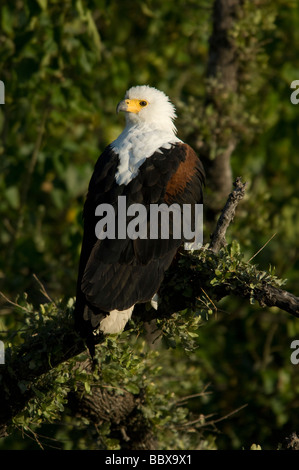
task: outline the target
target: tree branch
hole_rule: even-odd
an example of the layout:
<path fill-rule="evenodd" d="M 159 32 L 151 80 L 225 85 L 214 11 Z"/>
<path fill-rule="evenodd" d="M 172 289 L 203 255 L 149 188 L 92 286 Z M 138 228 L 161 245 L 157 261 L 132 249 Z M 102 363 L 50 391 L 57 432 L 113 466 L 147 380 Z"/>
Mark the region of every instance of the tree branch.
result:
<path fill-rule="evenodd" d="M 240 176 L 234 183 L 235 189 L 231 192 L 219 218 L 215 230 L 211 236 L 211 240 L 209 248 L 215 253 L 219 251 L 221 247 L 225 246 L 226 244 L 225 238 L 226 232 L 230 224 L 233 220 L 235 215 L 236 208 L 238 204 L 245 194 L 246 183 L 242 183 Z"/>
<path fill-rule="evenodd" d="M 212 17 L 213 23 L 212 32 L 209 41 L 209 53 L 207 69 L 207 78 L 208 84 L 206 94 L 204 117 L 209 120 L 206 114 L 211 112 L 211 105 L 214 111 L 213 122 L 210 127 L 213 131 L 213 137 L 211 142 L 204 142 L 199 150 L 207 175 L 208 186 L 210 191 L 207 200 L 211 214 L 215 214 L 220 210 L 232 184 L 231 156 L 237 144 L 237 134 L 234 128 L 227 104 L 231 96 L 237 96 L 239 83 L 239 60 L 236 42 L 230 33 L 239 16 L 239 12 L 244 0 L 214 0 Z"/>
<path fill-rule="evenodd" d="M 264 283 L 264 285 L 260 288 L 254 288 L 254 296 L 261 306 L 276 307 L 282 310 L 287 312 L 296 317 L 299 318 L 299 298 L 287 291 Z M 248 297 L 248 294 L 244 292 L 244 297 Z"/>
<path fill-rule="evenodd" d="M 299 318 L 299 297 L 275 285 L 275 281 L 266 272 L 257 270 L 255 266 L 240 261 L 234 269 L 230 263 L 231 255 L 227 253 L 227 266 L 222 270 L 220 278 L 218 273 L 219 267 L 223 266 L 223 258 L 221 254 L 215 253 L 206 247 L 197 255 L 189 255 L 181 258 L 181 262 L 169 269 L 165 280 L 160 289 L 161 302 L 157 311 L 152 310 L 146 312 L 138 306 L 136 311 L 142 319 L 148 320 L 155 318 L 169 317 L 174 313 L 188 308 L 195 309 L 195 300 L 201 297 L 204 291 L 212 300 L 217 301 L 229 295 L 234 295 L 252 301 L 256 300 L 262 307 L 276 307 Z M 184 290 L 187 283 L 193 294 L 188 293 L 188 297 L 184 297 Z M 183 279 L 182 289 L 178 288 Z M 265 282 L 264 277 L 269 277 Z"/>
<path fill-rule="evenodd" d="M 126 390 L 122 389 L 121 393 L 117 392 L 114 387 L 104 387 L 100 384 L 92 387 L 92 394 L 86 394 L 82 384 L 78 384 L 77 390 L 69 392 L 68 399 L 68 406 L 74 415 L 89 419 L 95 426 L 99 426 L 105 422 L 110 423 L 110 437 L 116 438 L 119 442 L 122 449 L 139 450 L 145 449 L 152 450 L 156 449 L 156 444 L 151 427 L 148 421 L 142 412 L 142 406 L 144 402 L 144 394 L 142 389 L 138 396 L 134 395 Z M 92 372 L 91 361 L 84 361 L 86 363 L 79 365 L 87 371 Z"/>

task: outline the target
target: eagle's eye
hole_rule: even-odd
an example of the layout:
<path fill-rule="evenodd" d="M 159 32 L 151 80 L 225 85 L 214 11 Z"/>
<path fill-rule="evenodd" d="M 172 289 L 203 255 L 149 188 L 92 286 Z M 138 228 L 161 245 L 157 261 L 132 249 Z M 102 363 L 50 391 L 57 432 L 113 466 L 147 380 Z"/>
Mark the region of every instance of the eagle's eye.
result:
<path fill-rule="evenodd" d="M 147 101 L 143 100 L 139 102 L 139 105 L 142 107 L 148 106 L 146 105 L 148 104 Z"/>

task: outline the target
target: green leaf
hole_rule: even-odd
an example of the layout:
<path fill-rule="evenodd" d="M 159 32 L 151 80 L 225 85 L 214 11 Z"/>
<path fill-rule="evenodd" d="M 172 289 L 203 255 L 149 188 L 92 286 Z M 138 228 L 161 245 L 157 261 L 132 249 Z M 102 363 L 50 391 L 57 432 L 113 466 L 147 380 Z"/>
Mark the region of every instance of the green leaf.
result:
<path fill-rule="evenodd" d="M 188 332 L 188 335 L 193 338 L 197 338 L 199 335 L 197 333 L 193 332 Z"/>
<path fill-rule="evenodd" d="M 125 387 L 127 391 L 131 393 L 137 395 L 135 394 L 139 394 L 140 390 L 138 386 L 137 385 L 133 383 L 129 383 L 128 385 L 127 383 Z"/>
<path fill-rule="evenodd" d="M 18 188 L 15 186 L 11 186 L 6 190 L 5 195 L 8 202 L 13 209 L 17 209 L 18 208 L 20 203 L 19 192 Z"/>

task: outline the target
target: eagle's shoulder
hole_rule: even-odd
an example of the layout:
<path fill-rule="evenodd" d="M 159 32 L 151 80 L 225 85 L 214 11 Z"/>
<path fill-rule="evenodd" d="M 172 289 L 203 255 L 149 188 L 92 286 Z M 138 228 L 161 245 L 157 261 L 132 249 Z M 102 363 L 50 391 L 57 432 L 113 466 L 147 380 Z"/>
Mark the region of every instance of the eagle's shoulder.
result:
<path fill-rule="evenodd" d="M 119 161 L 117 153 L 113 149 L 111 145 L 108 145 L 100 155 L 95 165 L 93 173 L 89 184 L 85 202 L 84 204 L 83 217 L 94 216 L 94 212 L 97 205 L 104 203 L 114 203 L 119 191 L 115 181 L 115 175 Z"/>

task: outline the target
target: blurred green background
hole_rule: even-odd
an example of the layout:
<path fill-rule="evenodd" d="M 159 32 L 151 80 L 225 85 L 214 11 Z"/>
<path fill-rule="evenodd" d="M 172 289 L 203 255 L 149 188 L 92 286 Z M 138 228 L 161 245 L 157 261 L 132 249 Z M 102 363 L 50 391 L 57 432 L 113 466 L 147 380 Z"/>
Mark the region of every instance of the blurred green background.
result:
<path fill-rule="evenodd" d="M 1 1 L 0 78 L 5 83 L 5 104 L 0 106 L 0 290 L 13 301 L 26 291 L 33 304 L 40 302 L 39 291 L 33 273 L 43 282 L 52 299 L 74 297 L 82 231 L 81 211 L 89 180 L 96 160 L 104 147 L 117 137 L 124 125 L 123 117 L 115 113 L 116 105 L 131 85 L 148 84 L 164 91 L 177 106 L 179 137 L 196 146 L 194 137 L 204 131 L 198 115 L 205 97 L 207 64 L 211 29 L 212 1 L 198 0 L 147 0 L 143 1 L 67 0 L 63 2 L 47 0 Z M 299 78 L 299 6 L 296 0 L 274 0 L 270 2 L 244 2 L 244 15 L 235 39 L 248 61 L 239 96 L 246 128 L 240 128 L 239 143 L 232 157 L 233 174 L 248 182 L 247 194 L 229 231 L 229 238 L 239 241 L 245 259 L 249 259 L 275 234 L 273 238 L 254 260 L 262 270 L 275 266 L 277 276 L 287 279 L 286 289 L 298 295 L 299 239 L 298 153 L 299 107 L 290 103 L 291 82 Z M 242 449 L 256 443 L 267 449 L 275 449 L 291 432 L 298 431 L 298 367 L 290 362 L 290 341 L 299 338 L 299 324 L 286 313 L 256 306 L 236 297 L 222 300 L 217 312 L 200 331 L 197 350 L 188 354 L 180 348 L 166 352 L 159 359 L 162 369 L 159 379 L 167 391 L 171 386 L 178 395 L 196 393 L 209 382 L 211 395 L 195 398 L 189 406 L 194 412 L 221 417 L 246 404 L 245 408 L 211 428 L 209 440 L 219 449 Z M 4 301 L 0 313 L 0 331 L 4 334 L 23 325 L 21 315 L 13 315 Z M 33 443 L 20 437 L 4 441 L 3 447 L 29 448 Z M 163 370 L 173 370 L 173 377 L 163 376 Z"/>

